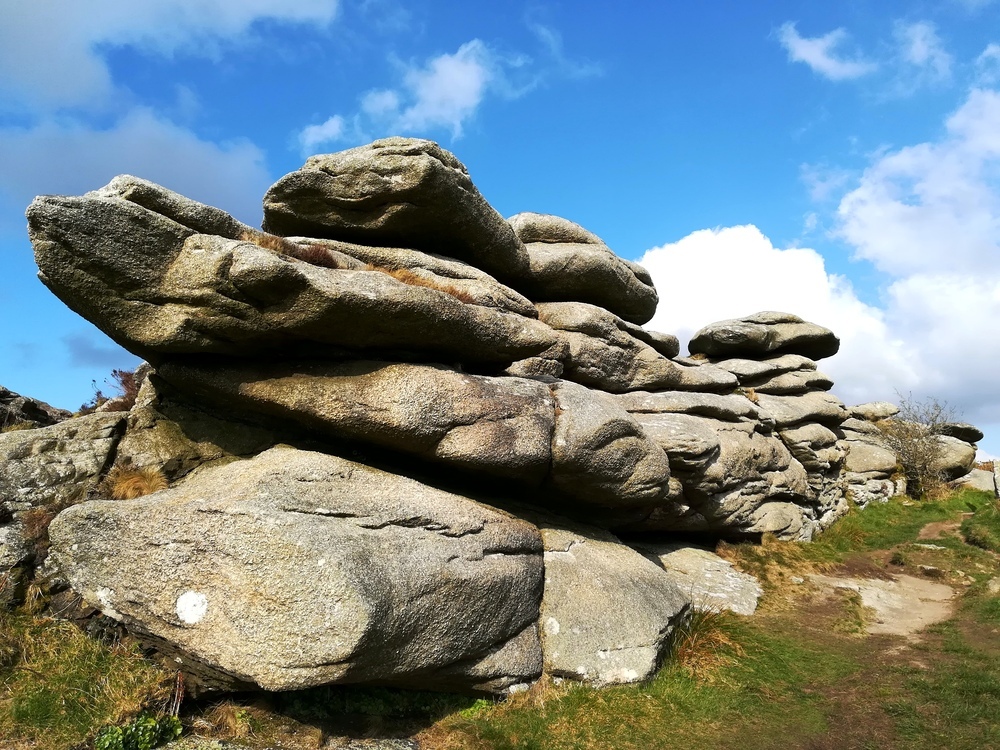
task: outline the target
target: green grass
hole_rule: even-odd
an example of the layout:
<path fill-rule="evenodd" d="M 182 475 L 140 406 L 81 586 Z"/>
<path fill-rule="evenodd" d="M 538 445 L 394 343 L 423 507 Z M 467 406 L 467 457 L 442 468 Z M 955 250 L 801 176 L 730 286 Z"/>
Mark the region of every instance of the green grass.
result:
<path fill-rule="evenodd" d="M 966 541 L 970 544 L 1000 554 L 1000 502 L 995 500 L 984 504 L 976 511 L 972 517 L 965 520 L 962 525 L 961 530 Z"/>
<path fill-rule="evenodd" d="M 672 750 L 737 750 L 870 748 L 876 750 L 1000 748 L 1000 597 L 989 595 L 986 582 L 1000 575 L 998 505 L 987 493 L 963 491 L 935 501 L 896 500 L 851 513 L 809 545 L 765 539 L 761 545 L 722 545 L 724 554 L 768 582 L 767 601 L 752 619 L 725 614 L 694 617 L 676 632 L 672 654 L 654 679 L 644 684 L 597 689 L 545 681 L 505 701 L 385 688 L 337 686 L 188 706 L 184 723 L 216 737 L 246 743 L 248 747 L 320 748 L 329 736 L 416 736 L 424 750 Z M 6 750 L 63 750 L 87 741 L 105 724 L 120 724 L 143 709 L 161 708 L 170 676 L 143 660 L 136 647 L 125 644 L 110 647 L 89 639 L 72 626 L 21 614 L 0 616 L 0 746 Z M 882 641 L 863 635 L 866 614 L 856 594 L 841 591 L 823 600 L 813 599 L 808 583 L 795 582 L 817 569 L 832 572 L 841 563 L 920 575 L 919 565 L 934 565 L 959 594 L 960 605 L 952 619 L 932 629 L 921 644 L 892 652 L 893 639 Z M 927 546 L 917 536 L 928 523 L 947 522 L 953 530 L 962 520 L 961 535 L 955 529 Z"/>
<path fill-rule="evenodd" d="M 65 750 L 81 743 L 105 725 L 119 723 L 165 697 L 165 687 L 173 677 L 144 659 L 135 644 L 125 643 L 109 646 L 88 637 L 71 624 L 33 617 L 22 613 L 0 613 L 0 746 L 7 750 L 30 748 L 34 750 Z"/>

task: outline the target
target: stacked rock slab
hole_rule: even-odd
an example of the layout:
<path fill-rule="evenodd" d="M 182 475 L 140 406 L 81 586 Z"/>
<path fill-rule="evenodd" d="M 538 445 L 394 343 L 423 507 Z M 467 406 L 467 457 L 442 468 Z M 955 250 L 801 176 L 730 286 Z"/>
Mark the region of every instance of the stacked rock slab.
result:
<path fill-rule="evenodd" d="M 669 556 L 645 557 L 619 540 L 632 531 L 808 539 L 844 510 L 842 423 L 848 415 L 813 362 L 838 348 L 833 333 L 785 314 L 767 313 L 711 326 L 695 336 L 694 357 L 679 357 L 677 338 L 642 328 L 655 311 L 657 294 L 646 271 L 615 256 L 597 236 L 561 217 L 522 213 L 506 221 L 483 199 L 454 155 L 427 141 L 396 138 L 317 158 L 275 183 L 264 199 L 264 233 L 152 183 L 125 175 L 82 197 L 38 197 L 27 212 L 41 279 L 59 298 L 154 367 L 98 475 L 112 464 L 162 469 L 172 486 L 138 500 L 86 502 L 62 513 L 51 526 L 53 558 L 74 589 L 135 632 L 173 649 L 192 672 L 211 673 L 215 685 L 285 689 L 340 681 L 488 691 L 507 691 L 547 673 L 602 685 L 649 677 L 691 598 L 667 571 Z"/>
<path fill-rule="evenodd" d="M 898 415 L 899 407 L 887 402 L 871 402 L 850 407 L 850 417 L 842 423 L 841 428 L 849 451 L 845 464 L 845 475 L 851 499 L 861 508 L 872 502 L 884 502 L 893 496 L 905 494 L 906 488 L 905 479 L 899 471 L 897 457 L 885 439 L 879 423 Z"/>
<path fill-rule="evenodd" d="M 786 313 L 765 312 L 744 318 L 718 322 L 698 331 L 688 345 L 693 356 L 685 361 L 696 371 L 723 372 L 731 378 L 731 392 L 723 395 L 669 391 L 627 393 L 619 399 L 667 452 L 674 475 L 682 488 L 673 505 L 658 508 L 645 520 L 631 527 L 642 530 L 684 529 L 710 531 L 738 529 L 748 533 L 772 533 L 784 538 L 808 539 L 848 510 L 842 473 L 846 452 L 838 428 L 848 414 L 841 402 L 827 392 L 833 381 L 817 371 L 814 360 L 835 354 L 840 343 L 831 331 Z"/>

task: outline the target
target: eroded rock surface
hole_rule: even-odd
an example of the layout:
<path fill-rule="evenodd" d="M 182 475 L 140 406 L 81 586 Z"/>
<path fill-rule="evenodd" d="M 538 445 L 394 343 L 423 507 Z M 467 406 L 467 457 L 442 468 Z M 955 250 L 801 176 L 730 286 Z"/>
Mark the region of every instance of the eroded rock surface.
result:
<path fill-rule="evenodd" d="M 77 591 L 131 628 L 167 639 L 241 683 L 251 683 L 272 691 L 338 682 L 377 681 L 433 685 L 435 672 L 466 663 L 468 687 L 497 690 L 536 678 L 541 672 L 540 652 L 534 631 L 542 585 L 541 539 L 535 526 L 467 499 L 336 457 L 278 446 L 254 458 L 201 473 L 180 486 L 138 500 L 90 502 L 70 508 L 58 517 L 50 529 L 56 560 Z M 445 682 L 456 684 L 461 676 L 451 671 Z M 491 660 L 488 670 L 475 669 L 483 658 Z M 130 553 L 126 561 L 117 552 L 125 547 Z"/>

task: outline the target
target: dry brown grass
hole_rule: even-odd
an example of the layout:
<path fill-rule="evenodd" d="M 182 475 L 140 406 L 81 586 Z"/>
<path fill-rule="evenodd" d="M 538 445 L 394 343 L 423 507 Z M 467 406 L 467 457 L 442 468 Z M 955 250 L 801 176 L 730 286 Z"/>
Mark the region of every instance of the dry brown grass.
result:
<path fill-rule="evenodd" d="M 394 269 L 368 264 L 364 270 L 381 272 L 405 284 L 424 287 L 449 294 L 464 303 L 475 303 L 475 298 L 466 292 L 454 286 L 436 281 L 420 275 L 409 269 L 403 268 Z"/>
<path fill-rule="evenodd" d="M 754 388 L 747 388 L 743 390 L 743 395 L 750 401 L 755 404 L 759 404 L 759 398 Z"/>
<path fill-rule="evenodd" d="M 6 426 L 0 427 L 0 433 L 4 433 L 34 429 L 37 427 L 34 423 L 27 421 L 19 421 Z"/>
<path fill-rule="evenodd" d="M 107 496 L 117 500 L 134 499 L 168 488 L 167 480 L 160 469 L 150 466 L 138 468 L 134 467 L 129 464 L 124 464 L 113 467 L 104 480 L 102 489 Z"/>
<path fill-rule="evenodd" d="M 726 625 L 731 616 L 727 613 L 714 610 L 699 610 L 689 609 L 676 626 L 671 637 L 671 648 L 670 659 L 690 677 L 701 682 L 712 682 L 720 669 L 736 664 L 738 659 L 746 655 L 744 649 L 727 630 Z"/>
<path fill-rule="evenodd" d="M 772 534 L 763 534 L 760 543 L 732 543 L 720 541 L 714 550 L 718 555 L 731 563 L 739 570 L 755 577 L 769 594 L 761 603 L 779 609 L 787 604 L 798 584 L 792 581 L 790 571 L 795 571 L 794 575 L 803 578 L 810 574 L 827 572 L 835 565 L 830 561 L 819 561 L 806 552 L 806 543 L 781 541 Z"/>
<path fill-rule="evenodd" d="M 977 462 L 974 466 L 974 468 L 987 471 L 994 471 L 994 461 L 983 461 L 981 462 Z"/>
<path fill-rule="evenodd" d="M 334 269 L 342 269 L 346 267 L 328 250 L 319 246 L 298 244 L 286 238 L 261 232 L 259 233 L 244 232 L 239 238 L 243 241 L 251 242 L 265 249 L 303 261 L 312 265 Z"/>

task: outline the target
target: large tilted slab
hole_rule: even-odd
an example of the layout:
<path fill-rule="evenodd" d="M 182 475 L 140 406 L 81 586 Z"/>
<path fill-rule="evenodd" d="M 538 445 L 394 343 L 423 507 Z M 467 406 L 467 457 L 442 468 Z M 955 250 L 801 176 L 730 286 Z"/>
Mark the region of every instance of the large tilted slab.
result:
<path fill-rule="evenodd" d="M 366 361 L 335 364 L 299 361 L 276 363 L 247 363 L 218 360 L 209 362 L 185 360 L 163 361 L 159 375 L 195 400 L 216 404 L 224 409 L 264 415 L 341 441 L 361 441 L 469 471 L 506 478 L 537 486 L 544 484 L 584 503 L 608 507 L 652 506 L 658 503 L 670 476 L 665 454 L 613 398 L 567 382 L 547 384 L 523 378 L 474 376 L 442 366 Z"/>
<path fill-rule="evenodd" d="M 541 672 L 541 655 L 535 629 L 542 584 L 542 541 L 535 526 L 467 499 L 337 457 L 277 447 L 254 458 L 204 472 L 176 488 L 133 501 L 88 502 L 65 511 L 51 526 L 52 549 L 62 571 L 85 599 L 136 631 L 163 638 L 238 683 L 282 691 L 337 682 L 375 681 L 497 690 L 536 678 Z"/>
<path fill-rule="evenodd" d="M 42 281 L 62 300 L 131 351 L 154 360 L 166 354 L 222 354 L 257 357 L 268 352 L 307 351 L 313 356 L 334 355 L 355 351 L 403 350 L 452 361 L 512 361 L 544 351 L 557 340 L 548 327 L 522 315 L 463 302 L 447 292 L 402 282 L 382 272 L 332 269 L 317 266 L 241 241 L 197 232 L 125 199 L 98 197 L 70 198 L 49 196 L 37 198 L 28 209 L 29 228 Z"/>

